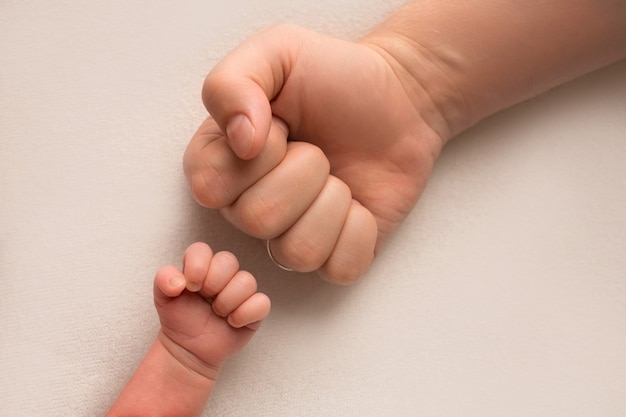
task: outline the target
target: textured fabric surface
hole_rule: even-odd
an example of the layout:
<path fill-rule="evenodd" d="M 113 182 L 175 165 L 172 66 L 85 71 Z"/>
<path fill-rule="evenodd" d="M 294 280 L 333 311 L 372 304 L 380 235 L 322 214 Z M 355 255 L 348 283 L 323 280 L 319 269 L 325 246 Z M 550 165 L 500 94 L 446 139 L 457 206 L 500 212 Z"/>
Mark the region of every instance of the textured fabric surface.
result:
<path fill-rule="evenodd" d="M 125 1 L 91 2 L 67 1 L 0 2 L 0 416 L 94 416 L 104 414 L 146 351 L 158 327 L 150 293 L 154 272 L 165 263 L 179 264 L 183 248 L 197 239 L 236 253 L 273 300 L 273 313 L 252 343 L 226 367 L 205 416 L 614 416 L 626 414 L 626 148 L 626 62 L 619 63 L 492 117 L 449 143 L 422 199 L 359 286 L 336 288 L 312 276 L 278 271 L 267 258 L 262 243 L 236 232 L 215 213 L 202 209 L 191 200 L 182 172 L 182 155 L 188 139 L 205 115 L 199 93 L 204 75 L 219 58 L 259 26 L 284 20 L 346 38 L 356 38 L 404 2 L 398 1 L 235 1 Z"/>

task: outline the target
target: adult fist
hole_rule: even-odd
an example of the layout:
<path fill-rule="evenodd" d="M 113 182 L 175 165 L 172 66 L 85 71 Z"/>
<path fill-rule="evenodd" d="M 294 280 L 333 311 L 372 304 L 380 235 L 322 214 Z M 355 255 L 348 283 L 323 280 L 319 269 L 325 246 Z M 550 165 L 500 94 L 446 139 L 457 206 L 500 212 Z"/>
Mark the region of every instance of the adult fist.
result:
<path fill-rule="evenodd" d="M 320 35 L 299 27 L 281 25 L 262 30 L 244 42 L 221 61 L 207 76 L 202 97 L 210 115 L 191 140 L 184 158 L 185 172 L 195 199 L 204 206 L 219 209 L 226 219 L 246 233 L 270 241 L 271 252 L 278 263 L 297 271 L 317 271 L 332 283 L 350 283 L 362 276 L 374 259 L 375 253 L 412 208 L 420 194 L 443 145 L 441 138 L 424 120 L 422 114 L 431 104 L 397 63 L 383 50 L 371 44 L 348 42 Z"/>

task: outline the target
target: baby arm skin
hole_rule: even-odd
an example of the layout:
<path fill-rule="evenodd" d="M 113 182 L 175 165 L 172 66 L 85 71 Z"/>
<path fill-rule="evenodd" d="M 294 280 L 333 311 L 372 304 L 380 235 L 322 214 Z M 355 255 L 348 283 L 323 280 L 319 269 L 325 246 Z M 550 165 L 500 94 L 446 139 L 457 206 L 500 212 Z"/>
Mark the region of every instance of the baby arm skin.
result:
<path fill-rule="evenodd" d="M 200 415 L 212 391 L 224 363 L 248 343 L 270 311 L 270 302 L 267 296 L 258 292 L 255 278 L 247 272 L 239 270 L 239 265 L 235 256 L 227 252 L 213 253 L 208 245 L 196 242 L 185 251 L 182 272 L 172 266 L 161 268 L 154 279 L 154 300 L 161 324 L 161 328 L 150 349 L 108 413 L 107 417 L 156 416 L 188 417 Z"/>

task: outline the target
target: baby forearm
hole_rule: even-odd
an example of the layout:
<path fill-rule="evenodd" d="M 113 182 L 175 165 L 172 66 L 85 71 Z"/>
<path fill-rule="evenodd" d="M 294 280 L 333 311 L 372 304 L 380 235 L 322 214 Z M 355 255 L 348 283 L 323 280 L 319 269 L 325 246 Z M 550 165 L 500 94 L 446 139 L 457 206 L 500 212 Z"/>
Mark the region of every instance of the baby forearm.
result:
<path fill-rule="evenodd" d="M 106 416 L 110 417 L 159 416 L 186 417 L 199 416 L 206 405 L 214 384 L 213 380 L 182 365 L 167 349 L 158 337 L 152 345 L 149 351 Z"/>
<path fill-rule="evenodd" d="M 622 0 L 531 0 L 521 1 L 499 0 L 485 1 L 421 0 L 413 3 L 397 12 L 373 31 L 365 40 L 383 47 L 409 73 L 443 114 L 444 119 L 439 131 L 446 140 L 492 113 L 539 94 L 555 86 L 626 57 L 626 2 Z"/>

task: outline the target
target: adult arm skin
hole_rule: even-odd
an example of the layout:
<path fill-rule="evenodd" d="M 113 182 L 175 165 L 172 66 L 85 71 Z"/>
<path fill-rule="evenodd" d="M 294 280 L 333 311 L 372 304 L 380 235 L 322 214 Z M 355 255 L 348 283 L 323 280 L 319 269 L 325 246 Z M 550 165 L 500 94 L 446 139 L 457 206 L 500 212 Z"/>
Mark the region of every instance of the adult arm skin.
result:
<path fill-rule="evenodd" d="M 400 72 L 408 75 L 407 88 L 413 89 L 416 96 L 428 94 L 438 114 L 434 114 L 432 123 L 445 141 L 489 115 L 542 93 L 547 90 L 626 57 L 626 2 L 621 0 L 529 0 L 451 1 L 423 0 L 413 2 L 397 12 L 367 35 L 362 41 L 379 49 Z M 432 112 L 424 108 L 424 114 Z"/>
<path fill-rule="evenodd" d="M 365 273 L 375 256 L 416 203 L 446 142 L 487 116 L 572 79 L 626 57 L 626 2 L 622 0 L 598 0 L 456 1 L 420 0 L 406 5 L 357 42 L 347 42 L 287 24 L 260 30 L 220 61 L 207 76 L 202 97 L 210 115 L 192 139 L 184 158 L 185 172 L 195 199 L 202 205 L 219 209 L 226 219 L 247 234 L 268 240 L 274 257 L 280 264 L 301 272 L 316 271 L 330 282 L 351 284 Z"/>

